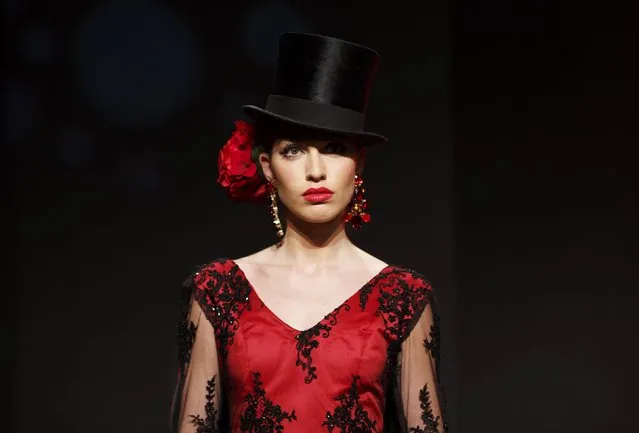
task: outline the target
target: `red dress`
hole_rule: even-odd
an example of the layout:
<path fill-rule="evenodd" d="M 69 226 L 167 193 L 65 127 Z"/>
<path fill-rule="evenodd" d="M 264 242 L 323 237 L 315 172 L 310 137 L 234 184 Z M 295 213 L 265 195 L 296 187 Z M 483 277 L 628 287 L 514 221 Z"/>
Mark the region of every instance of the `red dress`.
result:
<path fill-rule="evenodd" d="M 310 329 L 299 331 L 286 324 L 264 305 L 240 268 L 231 259 L 219 259 L 201 268 L 185 282 L 185 309 L 179 328 L 179 374 L 172 407 L 172 431 L 181 433 L 245 432 L 350 433 L 388 432 L 441 432 L 445 430 L 442 411 L 443 405 L 437 370 L 439 341 L 434 299 L 430 284 L 414 271 L 388 265 L 348 299 Z"/>

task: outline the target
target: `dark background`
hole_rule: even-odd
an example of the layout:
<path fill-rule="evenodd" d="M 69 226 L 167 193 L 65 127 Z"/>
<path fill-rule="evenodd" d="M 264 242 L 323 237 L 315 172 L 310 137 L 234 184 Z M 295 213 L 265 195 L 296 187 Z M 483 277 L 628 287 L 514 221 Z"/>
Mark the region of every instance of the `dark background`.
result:
<path fill-rule="evenodd" d="M 460 431 L 547 432 L 637 432 L 639 423 L 634 409 L 637 357 L 635 348 L 637 269 L 637 185 L 636 168 L 638 72 L 636 56 L 630 54 L 637 45 L 636 25 L 630 26 L 637 7 L 630 4 L 573 2 L 475 3 L 465 2 L 452 13 L 456 189 L 458 305 L 459 389 L 458 420 Z"/>
<path fill-rule="evenodd" d="M 175 374 L 174 330 L 181 282 L 196 265 L 220 256 L 239 257 L 273 242 L 274 235 L 266 210 L 230 203 L 215 183 L 217 155 L 245 103 L 262 104 L 269 89 L 278 33 L 299 30 L 327 34 L 375 47 L 383 57 L 369 109 L 368 127 L 390 137 L 389 145 L 370 152 L 365 175 L 374 221 L 354 238 L 365 249 L 387 261 L 417 269 L 432 280 L 442 303 L 444 381 L 449 399 L 451 432 L 624 432 L 633 430 L 633 354 L 636 275 L 636 161 L 627 149 L 637 142 L 633 10 L 553 2 L 428 2 L 417 6 L 364 2 L 241 2 L 203 5 L 198 2 L 148 2 L 5 2 L 5 172 L 12 181 L 17 220 L 10 234 L 16 243 L 15 284 L 9 285 L 7 342 L 12 349 L 11 415 L 5 421 L 12 431 L 164 432 Z"/>

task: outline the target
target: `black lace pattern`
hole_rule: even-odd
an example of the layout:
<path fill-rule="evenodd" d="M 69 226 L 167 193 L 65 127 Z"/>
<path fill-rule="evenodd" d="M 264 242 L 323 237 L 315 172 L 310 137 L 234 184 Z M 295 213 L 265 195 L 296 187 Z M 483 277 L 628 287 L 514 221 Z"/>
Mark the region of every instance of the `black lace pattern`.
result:
<path fill-rule="evenodd" d="M 359 399 L 358 384 L 360 377 L 354 374 L 349 390 L 336 398 L 339 404 L 332 413 L 327 411 L 326 420 L 321 424 L 331 433 L 336 429 L 341 433 L 370 433 L 377 432 L 376 421 L 371 420 L 367 412 L 362 406 Z"/>
<path fill-rule="evenodd" d="M 245 401 L 248 405 L 240 419 L 240 431 L 243 433 L 281 433 L 284 429 L 283 421 L 291 422 L 297 419 L 294 409 L 290 412 L 282 410 L 282 408 L 266 397 L 266 392 L 263 388 L 259 372 L 253 372 L 253 392 L 245 396 Z"/>
<path fill-rule="evenodd" d="M 182 287 L 182 307 L 180 317 L 177 326 L 177 333 L 178 365 L 183 369 L 190 361 L 191 354 L 194 343 L 197 330 L 197 326 L 191 321 L 189 317 L 191 306 L 191 301 L 193 292 L 192 279 L 188 278 L 184 283 Z"/>
<path fill-rule="evenodd" d="M 387 349 L 387 357 L 383 380 L 386 385 L 392 377 L 399 378 L 401 367 L 398 361 L 402 343 L 408 336 L 426 308 L 430 305 L 434 319 L 429 332 L 429 337 L 424 339 L 423 344 L 424 348 L 435 360 L 435 376 L 439 382 L 440 344 L 439 318 L 431 285 L 420 275 L 413 271 L 405 270 L 393 284 L 389 285 L 380 291 L 378 314 L 384 319 L 385 335 L 390 342 Z M 427 383 L 420 391 L 419 396 L 422 413 L 421 417 L 424 427 L 409 427 L 409 433 L 438 433 L 440 422 L 446 432 L 449 426 L 444 422 L 445 401 L 441 387 L 438 382 L 436 390 L 442 414 L 441 418 L 433 414 L 430 391 Z"/>
<path fill-rule="evenodd" d="M 197 326 L 190 320 L 190 315 L 193 290 L 193 281 L 191 276 L 182 284 L 181 305 L 181 309 L 176 328 L 176 339 L 178 363 L 178 379 L 171 403 L 170 411 L 171 415 L 170 428 L 171 433 L 177 431 L 179 419 L 179 409 L 181 402 L 181 395 L 185 382 L 188 365 L 191 359 L 191 355 L 195 340 L 197 330 Z"/>
<path fill-rule="evenodd" d="M 430 397 L 430 393 L 428 389 L 428 384 L 425 384 L 419 393 L 420 407 L 422 411 L 421 419 L 425 427 L 413 427 L 409 428 L 409 433 L 440 433 L 438 428 L 440 420 L 440 416 L 434 416 L 431 405 Z"/>
<path fill-rule="evenodd" d="M 379 308 L 376 314 L 382 317 L 384 324 L 384 333 L 389 342 L 387 350 L 387 358 L 383 376 L 383 380 L 386 384 L 397 367 L 396 359 L 401 350 L 401 344 L 412 329 L 429 302 L 429 293 L 432 287 L 420 275 L 412 271 L 405 270 L 400 273 L 380 291 L 378 299 L 379 303 Z"/>
<path fill-rule="evenodd" d="M 311 384 L 313 380 L 317 379 L 316 367 L 312 365 L 313 360 L 310 352 L 319 347 L 319 337 L 328 338 L 332 329 L 337 323 L 337 315 L 342 310 L 350 311 L 350 306 L 344 303 L 326 316 L 323 321 L 309 329 L 302 331 L 296 335 L 296 343 L 297 355 L 296 366 L 300 366 L 307 374 L 303 381 L 307 384 Z"/>
<path fill-rule="evenodd" d="M 196 287 L 196 295 L 200 300 L 206 315 L 213 324 L 218 350 L 223 359 L 227 358 L 229 346 L 233 344 L 235 333 L 239 327 L 239 318 L 245 309 L 250 308 L 248 301 L 251 289 L 247 280 L 238 272 L 239 268 L 227 259 L 220 259 L 202 268 L 194 277 L 194 283 Z"/>
<path fill-rule="evenodd" d="M 360 291 L 359 296 L 359 302 L 361 311 L 365 311 L 366 307 L 369 297 L 371 294 L 374 287 L 374 284 L 367 284 L 367 285 L 363 287 Z"/>
<path fill-rule="evenodd" d="M 205 417 L 203 418 L 199 415 L 190 415 L 191 421 L 196 427 L 196 433 L 220 433 L 217 424 L 217 417 L 218 413 L 214 399 L 216 394 L 216 375 L 207 382 L 207 389 L 205 409 Z"/>
<path fill-rule="evenodd" d="M 426 350 L 430 352 L 431 356 L 435 359 L 437 365 L 439 365 L 440 357 L 440 335 L 439 316 L 433 306 L 433 323 L 431 326 L 429 334 L 429 338 L 424 339 L 424 346 Z"/>
<path fill-rule="evenodd" d="M 433 321 L 429 333 L 429 337 L 424 339 L 424 349 L 428 351 L 435 362 L 435 373 L 437 380 L 437 392 L 441 414 L 441 421 L 443 425 L 444 431 L 448 431 L 448 425 L 446 422 L 446 412 L 447 406 L 445 389 L 441 382 L 440 359 L 441 353 L 440 349 L 441 345 L 440 328 L 440 317 L 438 313 L 437 303 L 435 297 L 431 294 L 430 304 L 432 313 Z M 427 383 L 422 391 L 425 393 L 423 399 L 420 392 L 420 399 L 422 410 L 426 410 L 425 405 L 430 409 L 430 395 L 427 389 Z M 425 411 L 422 416 L 422 420 L 426 416 L 432 420 L 432 411 L 430 411 L 430 416 Z"/>

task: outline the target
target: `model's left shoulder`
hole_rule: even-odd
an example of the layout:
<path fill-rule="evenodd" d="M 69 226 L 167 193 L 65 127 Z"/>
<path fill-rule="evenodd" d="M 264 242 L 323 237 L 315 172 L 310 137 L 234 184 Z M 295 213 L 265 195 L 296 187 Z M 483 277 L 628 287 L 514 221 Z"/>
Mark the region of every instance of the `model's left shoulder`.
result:
<path fill-rule="evenodd" d="M 401 286 L 405 286 L 411 292 L 418 292 L 423 290 L 430 291 L 433 289 L 429 279 L 422 274 L 413 269 L 382 260 L 365 251 L 358 248 L 358 252 L 370 265 L 370 269 L 384 267 L 385 271 L 382 272 L 384 279 L 388 282 L 389 279 L 398 283 L 401 282 Z"/>
<path fill-rule="evenodd" d="M 432 291 L 432 285 L 429 279 L 421 273 L 413 269 L 394 265 L 393 267 L 393 273 L 397 276 L 398 280 L 402 281 L 411 291 Z"/>

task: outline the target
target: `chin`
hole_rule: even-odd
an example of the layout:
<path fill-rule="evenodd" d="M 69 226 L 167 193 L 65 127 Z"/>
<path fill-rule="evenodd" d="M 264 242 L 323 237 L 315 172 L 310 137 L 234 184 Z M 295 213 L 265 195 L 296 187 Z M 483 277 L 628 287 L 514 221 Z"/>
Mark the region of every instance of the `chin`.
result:
<path fill-rule="evenodd" d="M 296 216 L 302 220 L 309 223 L 318 224 L 330 222 L 341 216 L 342 213 L 341 210 L 336 209 L 332 206 L 320 205 L 314 205 L 312 206 L 308 206 L 298 212 L 296 212 Z"/>

